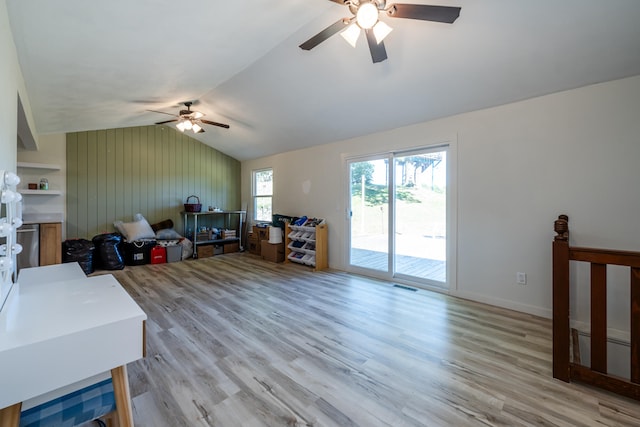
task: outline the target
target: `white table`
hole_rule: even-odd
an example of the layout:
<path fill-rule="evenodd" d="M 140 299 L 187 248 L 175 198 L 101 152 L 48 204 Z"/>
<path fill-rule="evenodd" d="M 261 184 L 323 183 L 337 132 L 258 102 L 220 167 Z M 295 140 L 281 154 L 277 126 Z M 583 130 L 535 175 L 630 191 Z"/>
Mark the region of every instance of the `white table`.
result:
<path fill-rule="evenodd" d="M 122 427 L 133 425 L 126 369 L 126 364 L 144 357 L 144 323 L 146 315 L 111 274 L 87 278 L 76 263 L 21 270 L 17 286 L 11 291 L 0 316 L 0 409 L 0 427 L 17 425 L 22 402 L 109 371 L 112 375 L 119 422 Z"/>

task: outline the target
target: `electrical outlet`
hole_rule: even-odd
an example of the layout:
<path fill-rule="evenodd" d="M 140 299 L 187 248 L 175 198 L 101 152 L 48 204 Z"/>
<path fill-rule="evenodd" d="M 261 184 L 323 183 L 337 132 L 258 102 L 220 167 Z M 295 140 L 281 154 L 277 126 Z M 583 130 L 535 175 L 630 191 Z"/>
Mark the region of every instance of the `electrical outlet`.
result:
<path fill-rule="evenodd" d="M 524 285 L 526 285 L 527 280 L 526 277 L 526 273 L 518 272 L 516 276 L 516 278 L 517 284 Z"/>

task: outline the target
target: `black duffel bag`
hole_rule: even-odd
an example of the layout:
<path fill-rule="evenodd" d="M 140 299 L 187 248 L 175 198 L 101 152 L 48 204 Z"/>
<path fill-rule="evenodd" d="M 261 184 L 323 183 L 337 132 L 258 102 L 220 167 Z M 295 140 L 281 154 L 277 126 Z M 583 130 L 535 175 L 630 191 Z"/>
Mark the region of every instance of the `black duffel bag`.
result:
<path fill-rule="evenodd" d="M 122 241 L 122 235 L 118 233 L 106 233 L 94 236 L 92 240 L 96 248 L 96 256 L 94 262 L 96 268 L 100 268 L 106 270 L 122 270 L 125 266 L 119 247 Z"/>
<path fill-rule="evenodd" d="M 91 241 L 84 239 L 70 239 L 64 241 L 62 245 L 63 252 L 62 257 L 63 263 L 68 263 L 77 262 L 87 276 L 95 271 L 94 263 L 94 256 L 95 246 Z"/>

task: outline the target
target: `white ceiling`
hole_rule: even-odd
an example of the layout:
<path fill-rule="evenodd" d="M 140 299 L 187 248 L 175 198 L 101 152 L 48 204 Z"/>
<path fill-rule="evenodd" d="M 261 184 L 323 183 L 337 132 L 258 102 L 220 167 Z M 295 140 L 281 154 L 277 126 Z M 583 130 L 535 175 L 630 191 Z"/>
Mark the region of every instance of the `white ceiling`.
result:
<path fill-rule="evenodd" d="M 342 17 L 350 16 L 346 7 L 327 0 L 193 0 L 181 3 L 174 0 L 121 0 L 99 1 L 73 0 L 5 0 L 38 134 L 148 125 L 171 117 L 146 111 L 150 109 L 178 113 L 180 101 L 199 100 L 195 108 L 206 114 L 206 119 L 231 124 L 228 130 L 210 126 L 195 138 L 241 161 L 304 147 L 331 142 L 591 84 L 640 74 L 640 0 L 408 0 L 404 3 L 436 4 L 463 7 L 459 19 L 452 25 L 404 19 L 385 19 L 395 30 L 384 40 L 389 60 L 373 65 L 365 40 L 361 38 L 355 50 L 337 34 L 310 51 L 300 50 L 298 45 Z"/>

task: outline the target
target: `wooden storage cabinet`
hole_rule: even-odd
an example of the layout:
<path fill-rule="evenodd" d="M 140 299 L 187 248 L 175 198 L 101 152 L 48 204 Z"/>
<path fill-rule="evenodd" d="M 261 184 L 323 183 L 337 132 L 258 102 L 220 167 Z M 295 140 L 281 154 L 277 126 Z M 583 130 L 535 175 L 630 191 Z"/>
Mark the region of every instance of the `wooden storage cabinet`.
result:
<path fill-rule="evenodd" d="M 61 223 L 40 223 L 40 235 L 39 239 L 40 249 L 40 266 L 44 266 L 62 263 L 62 240 Z"/>
<path fill-rule="evenodd" d="M 328 268 L 327 234 L 328 230 L 325 220 L 315 220 L 319 222 L 314 226 L 306 226 L 310 220 L 304 225 L 296 226 L 286 222 L 285 237 L 285 262 L 293 262 L 314 267 L 314 270 L 322 270 Z"/>

